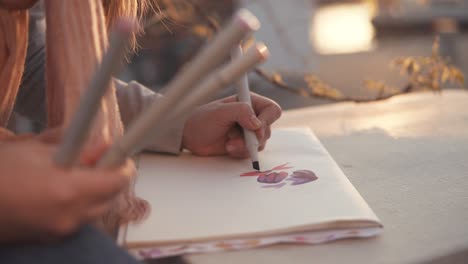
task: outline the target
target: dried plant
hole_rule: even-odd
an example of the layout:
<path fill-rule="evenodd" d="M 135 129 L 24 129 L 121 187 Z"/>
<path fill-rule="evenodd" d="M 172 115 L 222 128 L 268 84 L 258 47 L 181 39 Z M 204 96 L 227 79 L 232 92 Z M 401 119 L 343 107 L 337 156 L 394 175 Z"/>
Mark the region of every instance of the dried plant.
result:
<path fill-rule="evenodd" d="M 392 66 L 399 68 L 401 73 L 407 76 L 409 80 L 408 88 L 405 88 L 410 91 L 415 90 L 425 90 L 440 91 L 446 83 L 463 87 L 464 83 L 464 75 L 458 68 L 450 64 L 449 59 L 440 56 L 439 51 L 439 41 L 437 37 L 432 48 L 432 52 L 431 56 L 425 57 L 413 57 L 397 58 L 392 62 Z"/>
<path fill-rule="evenodd" d="M 254 71 L 258 76 L 277 87 L 305 97 L 312 97 L 325 99 L 333 101 L 344 101 L 365 102 L 383 100 L 398 95 L 408 93 L 415 91 L 427 90 L 440 92 L 442 88 L 448 84 L 461 87 L 464 87 L 464 76 L 461 70 L 455 66 L 451 64 L 449 59 L 441 56 L 439 52 L 440 45 L 437 37 L 432 48 L 432 53 L 430 56 L 408 57 L 398 58 L 391 62 L 391 67 L 399 69 L 402 75 L 405 75 L 408 79 L 408 84 L 402 88 L 391 87 L 382 81 L 370 80 L 364 80 L 363 84 L 366 89 L 377 92 L 375 97 L 353 97 L 344 95 L 339 89 L 334 88 L 319 78 L 316 74 L 312 73 L 305 74 L 303 78 L 306 87 L 294 87 L 285 82 L 281 74 L 276 72 L 269 73 L 261 68 L 256 68 Z M 205 38 L 209 38 L 220 29 L 219 17 L 218 19 L 215 14 L 210 13 L 201 5 L 200 0 L 164 0 L 165 8 L 162 16 L 158 15 L 164 19 L 158 19 L 161 24 L 166 20 L 172 20 L 172 23 L 183 23 L 191 28 L 191 32 Z M 185 19 L 179 21 L 180 15 L 174 15 L 183 10 Z"/>

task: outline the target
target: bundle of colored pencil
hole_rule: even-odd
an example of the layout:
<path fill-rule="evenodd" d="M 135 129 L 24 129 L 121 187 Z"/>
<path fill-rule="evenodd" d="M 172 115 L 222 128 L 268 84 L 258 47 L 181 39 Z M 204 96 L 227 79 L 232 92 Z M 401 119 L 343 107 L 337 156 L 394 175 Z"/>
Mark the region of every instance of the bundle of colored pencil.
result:
<path fill-rule="evenodd" d="M 101 75 L 106 71 L 98 66 L 103 62 L 103 55 L 108 46 L 108 38 L 105 19 L 101 2 L 93 0 L 73 1 L 50 0 L 45 2 L 47 30 L 46 34 L 47 56 L 47 82 L 48 116 L 49 128 L 60 126 L 68 127 L 67 132 L 56 159 L 59 164 L 66 167 L 79 166 L 77 158 L 82 149 L 91 149 L 99 146 L 108 145 L 123 134 L 123 129 L 116 98 L 114 84 L 110 81 L 111 73 L 106 77 Z M 112 232 L 121 221 L 125 222 L 138 220 L 143 216 L 140 208 L 144 207 L 144 202 L 134 197 L 130 185 L 117 199 L 114 208 L 99 222 L 103 229 Z M 120 64 L 124 48 L 115 55 L 116 59 L 110 64 Z M 90 117 L 75 117 L 84 110 L 92 109 Z M 92 97 L 83 96 L 89 91 L 95 92 L 98 88 L 103 92 Z M 95 103 L 82 104 L 80 99 L 93 98 Z M 125 35 L 125 27 L 116 28 L 116 33 Z M 101 83 L 95 79 L 102 79 Z M 98 82 L 98 86 L 91 87 Z M 99 70 L 99 75 L 94 73 Z"/>

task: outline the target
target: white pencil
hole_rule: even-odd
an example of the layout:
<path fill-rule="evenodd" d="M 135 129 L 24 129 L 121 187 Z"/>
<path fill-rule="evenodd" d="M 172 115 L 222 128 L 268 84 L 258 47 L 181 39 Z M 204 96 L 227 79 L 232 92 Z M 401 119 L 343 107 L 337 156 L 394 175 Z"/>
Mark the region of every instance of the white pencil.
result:
<path fill-rule="evenodd" d="M 211 75 L 202 82 L 194 87 L 194 92 L 182 100 L 178 99 L 172 103 L 176 106 L 170 112 L 166 113 L 164 119 L 155 120 L 152 124 L 160 129 L 154 130 L 149 137 L 156 138 L 165 131 L 162 123 L 181 118 L 195 107 L 203 102 L 217 91 L 233 83 L 250 70 L 267 59 L 269 55 L 267 47 L 263 43 L 258 43 L 244 55 L 225 65 Z M 134 137 L 130 134 L 125 134 L 121 139 L 117 140 L 111 148 L 98 163 L 98 166 L 109 167 L 119 164 L 126 158 L 142 147 L 148 138 L 140 137 Z M 147 122 L 142 117 L 134 123 Z M 124 147 L 128 145 L 133 146 L 137 146 L 137 149 Z"/>
<path fill-rule="evenodd" d="M 252 167 L 256 170 L 260 170 L 260 166 L 259 162 L 258 153 L 259 143 L 255 133 L 253 131 L 243 128 L 244 140 L 252 162 Z M 251 107 L 252 107 L 250 92 L 247 73 L 240 78 L 241 79 L 237 82 L 236 86 L 238 97 L 238 101 L 246 103 Z M 239 45 L 233 49 L 232 53 L 232 57 L 235 58 L 241 57 L 243 54 L 243 49 L 241 45 Z"/>
<path fill-rule="evenodd" d="M 63 140 L 57 152 L 54 156 L 54 160 L 56 164 L 65 168 L 72 167 L 76 161 L 79 154 L 87 138 L 94 119 L 101 103 L 102 98 L 106 92 L 110 85 L 109 84 L 113 76 L 118 72 L 122 65 L 122 62 L 125 56 L 129 38 L 132 32 L 136 30 L 137 23 L 131 20 L 120 20 L 111 32 L 109 47 L 89 84 L 89 86 L 81 98 L 75 114 L 68 128 L 66 129 Z"/>

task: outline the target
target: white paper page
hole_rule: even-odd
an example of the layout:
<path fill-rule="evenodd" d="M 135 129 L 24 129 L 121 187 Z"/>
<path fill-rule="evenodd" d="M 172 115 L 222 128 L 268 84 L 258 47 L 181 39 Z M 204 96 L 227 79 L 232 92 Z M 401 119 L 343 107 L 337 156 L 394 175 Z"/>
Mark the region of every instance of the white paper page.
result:
<path fill-rule="evenodd" d="M 171 242 L 192 241 L 252 234 L 263 234 L 334 221 L 361 220 L 378 221 L 376 216 L 354 188 L 328 153 L 311 131 L 305 128 L 274 130 L 266 148 L 260 155 L 261 170 L 266 170 L 285 163 L 292 168 L 275 171 L 287 173 L 287 178 L 276 184 L 258 182 L 259 176 L 239 176 L 246 172 L 252 171 L 250 160 L 238 160 L 225 157 L 198 157 L 186 154 L 180 156 L 144 155 L 140 159 L 138 176 L 135 188 L 138 195 L 150 202 L 152 208 L 149 217 L 141 224 L 128 226 L 126 243 Z M 296 178 L 292 177 L 293 172 L 300 170 L 311 170 L 317 177 Z M 300 184 L 303 179 L 314 180 Z M 266 176 L 259 181 L 269 180 Z"/>

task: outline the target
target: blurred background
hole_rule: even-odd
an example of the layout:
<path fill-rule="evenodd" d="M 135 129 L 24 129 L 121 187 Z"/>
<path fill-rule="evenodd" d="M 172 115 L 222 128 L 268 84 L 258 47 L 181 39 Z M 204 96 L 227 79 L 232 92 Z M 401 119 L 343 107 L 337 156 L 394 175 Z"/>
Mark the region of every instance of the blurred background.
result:
<path fill-rule="evenodd" d="M 285 109 L 290 109 L 336 102 L 338 100 L 326 100 L 313 95 L 306 96 L 297 90 L 314 90 L 313 94 L 325 90 L 334 89 L 346 97 L 372 99 L 381 92 L 365 85 L 366 80 L 381 82 L 392 89 L 403 90 L 409 83 L 408 75 L 401 74 L 401 69 L 392 69 L 390 63 L 400 57 L 407 58 L 430 57 L 435 38 L 439 37 L 439 54 L 461 70 L 464 75 L 468 75 L 468 0 L 275 0 L 156 0 L 157 5 L 146 19 L 145 33 L 139 38 L 140 50 L 129 59 L 129 63 L 119 77 L 126 81 L 135 80 L 158 92 L 197 52 L 214 33 L 213 25 L 222 26 L 238 8 L 249 8 L 261 21 L 262 27 L 252 38 L 266 43 L 271 52 L 271 59 L 261 68 L 270 74 L 270 82 L 254 73 L 250 74 L 251 90 L 275 100 Z M 39 129 L 17 114 L 11 119 L 10 127 L 19 132 Z M 279 79 L 293 89 L 282 88 L 272 84 L 271 79 Z M 43 11 L 38 4 L 32 11 L 31 15 L 43 16 Z M 218 97 L 236 93 L 232 87 L 227 87 Z M 414 70 L 414 64 L 406 66 L 406 73 Z M 454 89 L 456 85 L 446 84 L 442 88 Z M 432 79 L 428 78 L 429 87 Z M 416 75 L 413 80 L 420 77 Z"/>
<path fill-rule="evenodd" d="M 148 18 L 147 32 L 141 39 L 141 49 L 133 58 L 120 77 L 125 80 L 136 80 L 158 91 L 198 50 L 211 34 L 197 8 L 221 25 L 240 7 L 246 7 L 259 17 L 263 27 L 254 36 L 256 40 L 265 42 L 272 52 L 272 58 L 262 67 L 267 71 L 280 73 L 285 82 L 295 87 L 304 86 L 304 74 L 312 72 L 332 87 L 337 89 L 347 96 L 360 97 L 372 96 L 372 92 L 363 86 L 363 81 L 369 79 L 383 81 L 390 86 L 403 87 L 409 81 L 396 70 L 389 66 L 391 61 L 398 57 L 417 56 L 430 56 L 432 45 L 436 36 L 440 36 L 440 54 L 448 58 L 466 74 L 468 70 L 468 36 L 466 32 L 468 21 L 468 0 L 367 0 L 363 1 L 345 0 L 289 0 L 159 0 L 160 14 L 165 14 L 163 19 Z M 277 100 L 286 109 L 301 107 L 331 102 L 326 100 L 301 96 L 277 87 L 251 74 L 252 90 Z M 232 93 L 234 89 L 226 89 L 221 96 Z"/>

